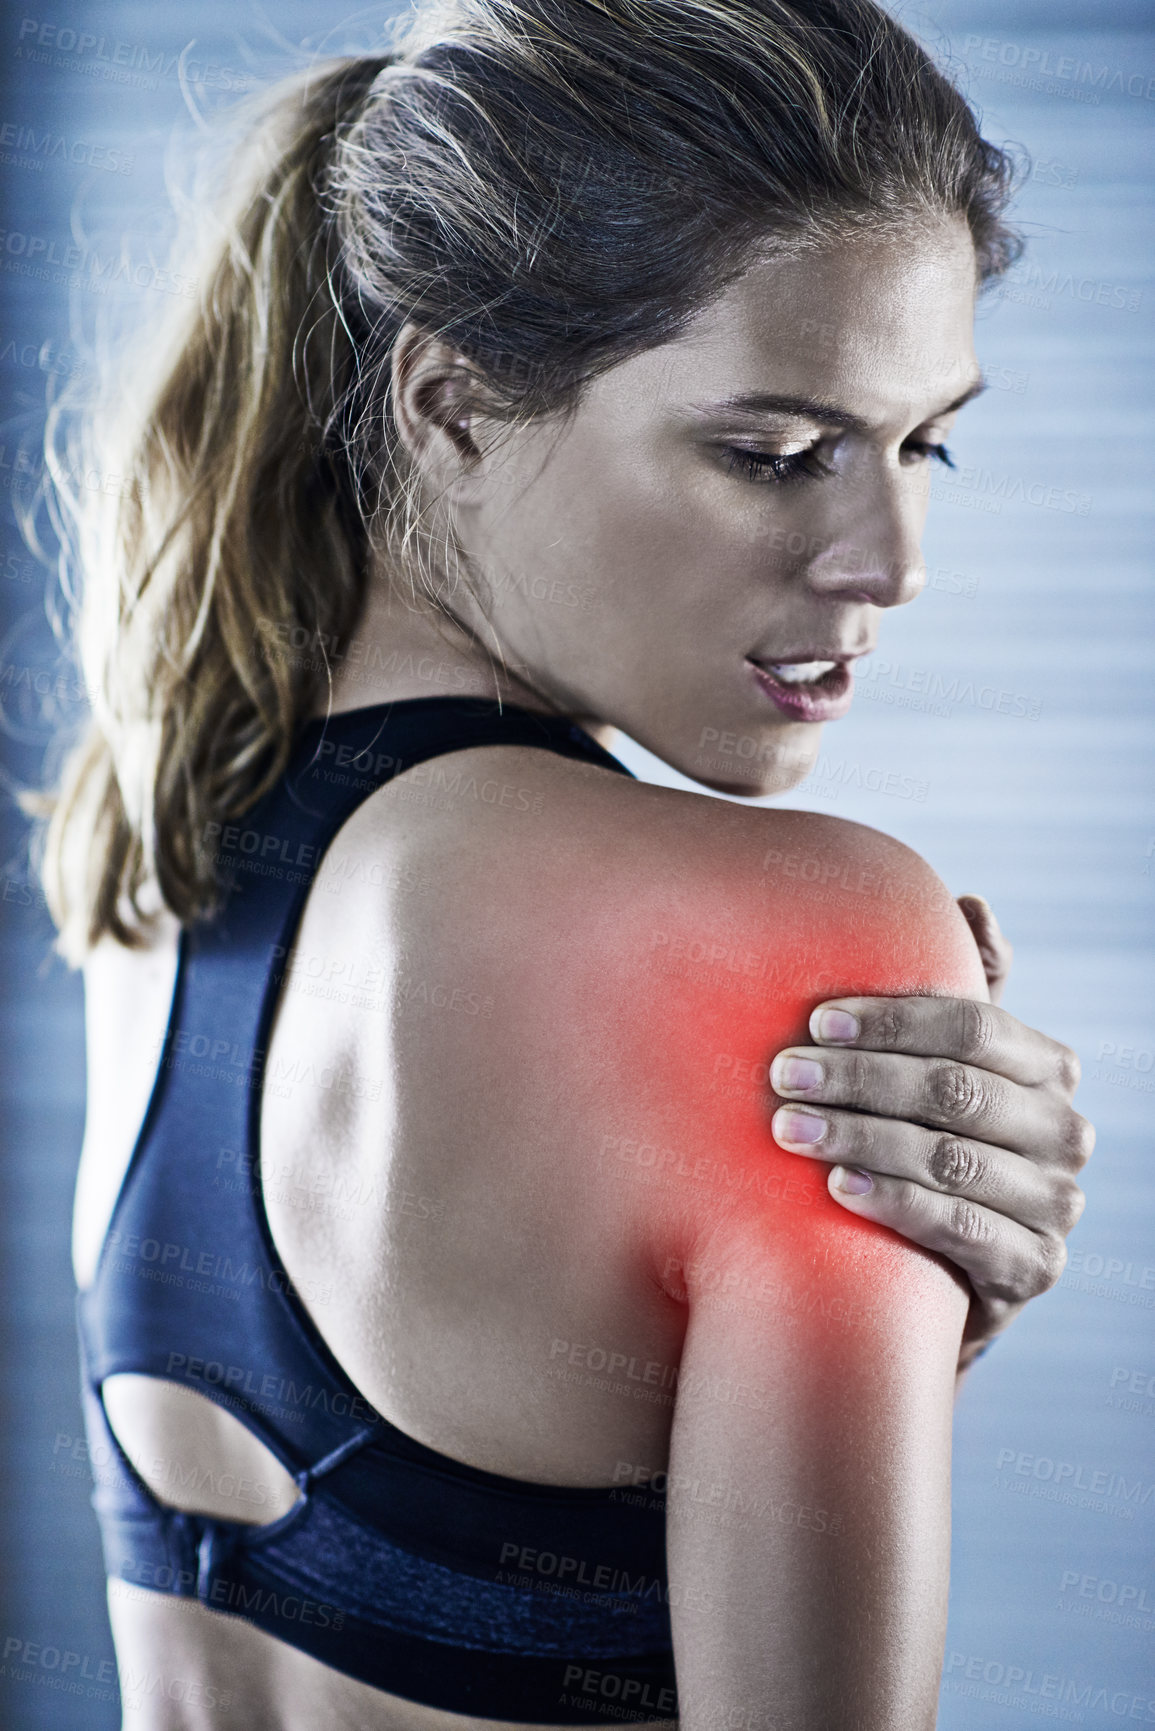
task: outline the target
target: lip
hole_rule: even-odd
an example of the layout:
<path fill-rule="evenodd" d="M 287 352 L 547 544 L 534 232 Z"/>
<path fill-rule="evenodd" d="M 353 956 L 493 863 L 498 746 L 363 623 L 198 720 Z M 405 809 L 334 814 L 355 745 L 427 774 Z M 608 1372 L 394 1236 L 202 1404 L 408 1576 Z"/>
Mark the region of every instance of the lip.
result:
<path fill-rule="evenodd" d="M 794 720 L 818 724 L 838 719 L 847 713 L 853 701 L 853 677 L 849 665 L 858 655 L 809 649 L 775 658 L 782 664 L 818 661 L 836 661 L 836 666 L 820 680 L 809 686 L 791 685 L 777 679 L 767 666 L 748 657 L 747 663 L 758 686 L 780 711 Z"/>

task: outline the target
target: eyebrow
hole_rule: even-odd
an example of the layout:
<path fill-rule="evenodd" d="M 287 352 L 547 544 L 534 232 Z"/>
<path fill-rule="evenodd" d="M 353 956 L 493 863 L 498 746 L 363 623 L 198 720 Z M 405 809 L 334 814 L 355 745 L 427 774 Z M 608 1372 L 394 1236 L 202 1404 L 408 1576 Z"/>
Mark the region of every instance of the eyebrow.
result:
<path fill-rule="evenodd" d="M 731 396 L 709 406 L 708 412 L 744 412 L 754 414 L 788 414 L 861 433 L 869 432 L 869 423 L 861 417 L 830 402 L 806 396 L 752 393 Z M 931 412 L 922 420 L 933 420 L 959 409 L 988 389 L 985 380 L 978 378 L 963 392 L 951 402 Z"/>

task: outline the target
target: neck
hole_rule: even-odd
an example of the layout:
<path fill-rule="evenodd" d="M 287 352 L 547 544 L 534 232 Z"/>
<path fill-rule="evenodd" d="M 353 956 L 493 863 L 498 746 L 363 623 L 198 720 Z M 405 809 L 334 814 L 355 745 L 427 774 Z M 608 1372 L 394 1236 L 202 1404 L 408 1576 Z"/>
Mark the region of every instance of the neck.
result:
<path fill-rule="evenodd" d="M 539 713 L 558 714 L 560 709 L 534 684 L 532 670 L 503 664 L 495 643 L 488 654 L 484 642 L 471 638 L 467 631 L 427 605 L 405 603 L 384 580 L 370 583 L 365 607 L 351 636 L 327 646 L 331 677 L 308 714 L 322 716 L 403 699 L 437 696 L 478 697 L 493 699 Z M 600 744 L 607 745 L 615 729 L 595 718 L 572 716 Z M 301 651 L 318 660 L 322 651 Z"/>

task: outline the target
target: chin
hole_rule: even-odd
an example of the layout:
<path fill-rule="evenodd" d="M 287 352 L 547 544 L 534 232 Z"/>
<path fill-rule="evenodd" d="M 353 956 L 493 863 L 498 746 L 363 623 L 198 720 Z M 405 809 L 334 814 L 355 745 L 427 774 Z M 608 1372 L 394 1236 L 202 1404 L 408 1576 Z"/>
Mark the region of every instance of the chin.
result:
<path fill-rule="evenodd" d="M 786 734 L 761 747 L 757 756 L 744 759 L 738 751 L 728 755 L 695 753 L 688 762 L 674 764 L 681 772 L 710 790 L 731 797 L 754 799 L 785 793 L 806 779 L 817 760 L 821 739 L 821 727 L 812 723 L 802 727 L 792 727 Z M 730 737 L 740 741 L 741 735 L 722 735 L 723 742 Z"/>
<path fill-rule="evenodd" d="M 783 727 L 762 727 L 756 730 L 705 728 L 699 748 L 666 759 L 671 766 L 714 793 L 723 793 L 733 800 L 760 800 L 796 788 L 814 768 L 823 738 L 823 727 L 813 722 L 794 722 Z"/>

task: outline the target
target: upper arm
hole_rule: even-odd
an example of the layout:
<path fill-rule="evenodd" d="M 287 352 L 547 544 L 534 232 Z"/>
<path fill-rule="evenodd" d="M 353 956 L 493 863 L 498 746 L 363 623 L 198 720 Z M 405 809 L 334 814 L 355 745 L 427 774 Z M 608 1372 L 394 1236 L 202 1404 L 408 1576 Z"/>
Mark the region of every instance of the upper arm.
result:
<path fill-rule="evenodd" d="M 984 996 L 981 963 L 965 922 L 939 880 L 917 856 L 876 832 L 802 814 L 739 811 L 712 843 L 686 846 L 679 873 L 656 873 L 648 897 L 632 898 L 630 990 L 614 1016 L 622 1056 L 608 1166 L 621 1183 L 647 1165 L 655 1275 L 689 1313 L 671 1437 L 668 1530 L 671 1602 L 684 1731 L 719 1722 L 798 1731 L 920 1731 L 933 1725 L 946 1617 L 951 1421 L 958 1350 L 969 1304 L 965 1282 L 946 1261 L 841 1208 L 826 1191 L 826 1165 L 781 1151 L 771 1139 L 767 1064 L 783 1045 L 809 1042 L 806 1020 L 817 1001 L 838 995 L 932 993 Z"/>
<path fill-rule="evenodd" d="M 858 1221 L 845 1216 L 826 1230 L 818 1219 L 805 1234 L 728 1221 L 682 1269 L 689 1322 L 679 1374 L 669 1465 L 667 1532 L 670 1597 L 683 1731 L 720 1723 L 776 1731 L 929 1731 L 934 1725 L 946 1620 L 950 1522 L 949 1472 L 954 1368 L 967 1302 L 948 1273 L 887 1244 L 863 1239 Z"/>

